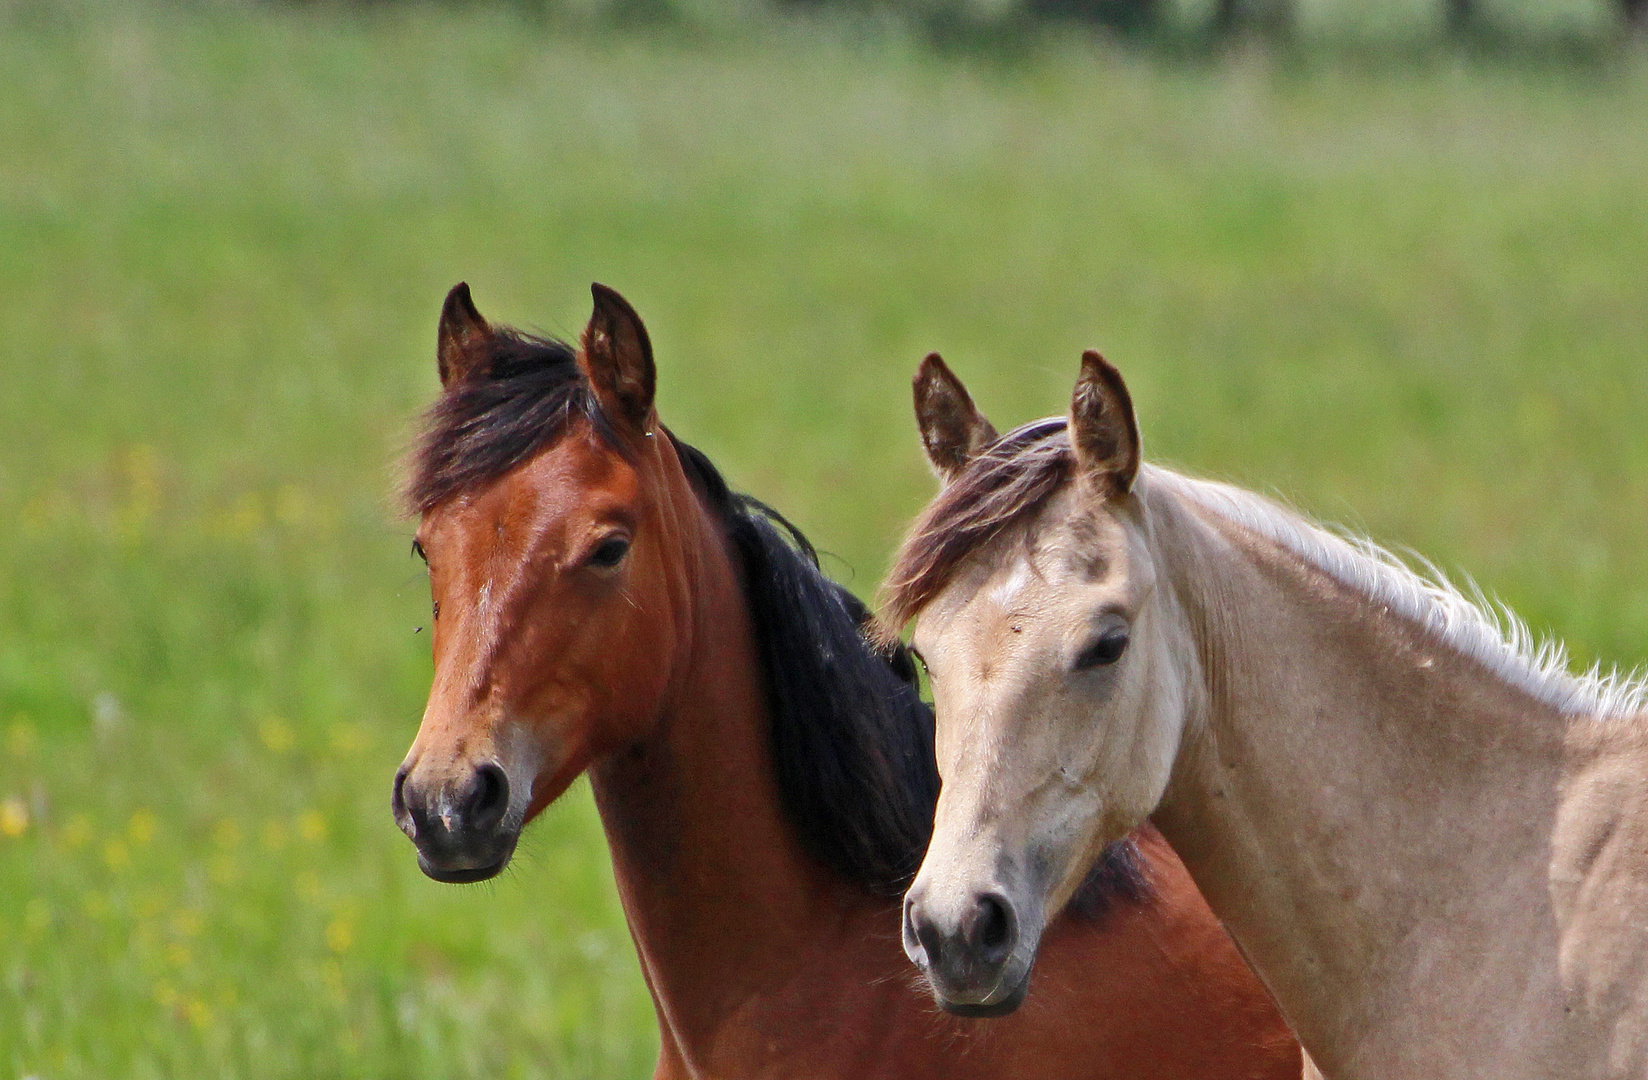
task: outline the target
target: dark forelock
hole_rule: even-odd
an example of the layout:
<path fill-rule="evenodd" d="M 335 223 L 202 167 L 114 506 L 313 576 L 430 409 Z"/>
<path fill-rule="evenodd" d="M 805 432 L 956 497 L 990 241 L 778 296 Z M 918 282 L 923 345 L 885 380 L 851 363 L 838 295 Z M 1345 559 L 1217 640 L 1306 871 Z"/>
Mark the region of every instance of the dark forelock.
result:
<path fill-rule="evenodd" d="M 506 474 L 563 433 L 573 417 L 584 417 L 610 440 L 611 434 L 577 365 L 574 348 L 562 341 L 495 327 L 488 343 L 489 354 L 468 376 L 446 387 L 424 416 L 423 428 L 412 452 L 404 499 L 411 513 L 423 513 L 464 490 Z"/>

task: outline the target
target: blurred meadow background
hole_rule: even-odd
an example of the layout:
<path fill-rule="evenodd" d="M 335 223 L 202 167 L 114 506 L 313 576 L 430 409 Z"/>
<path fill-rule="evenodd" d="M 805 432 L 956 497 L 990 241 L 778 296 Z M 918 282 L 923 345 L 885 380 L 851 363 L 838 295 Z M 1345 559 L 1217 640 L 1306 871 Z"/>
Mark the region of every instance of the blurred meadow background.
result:
<path fill-rule="evenodd" d="M 504 879 L 463 889 L 424 880 L 387 810 L 391 775 L 417 727 L 429 676 L 426 585 L 393 495 L 397 455 L 434 390 L 433 329 L 444 290 L 464 278 L 489 318 L 575 336 L 595 279 L 623 290 L 653 330 L 665 422 L 812 534 L 833 573 L 867 595 L 902 527 L 932 490 L 909 416 L 908 377 L 926 350 L 941 349 L 1000 427 L 1063 410 L 1082 347 L 1100 347 L 1130 379 L 1151 457 L 1257 487 L 1472 575 L 1588 662 L 1640 663 L 1648 650 L 1648 57 L 1604 0 L 1481 0 L 1494 28 L 1449 42 L 1441 9 L 1405 0 L 1299 0 L 1286 33 L 1207 41 L 1213 7 L 1171 6 L 1146 33 L 1026 22 L 1016 10 L 691 6 L 0 3 L 0 887 L 0 1078 L 649 1076 L 655 1031 L 584 785 L 544 815 Z"/>

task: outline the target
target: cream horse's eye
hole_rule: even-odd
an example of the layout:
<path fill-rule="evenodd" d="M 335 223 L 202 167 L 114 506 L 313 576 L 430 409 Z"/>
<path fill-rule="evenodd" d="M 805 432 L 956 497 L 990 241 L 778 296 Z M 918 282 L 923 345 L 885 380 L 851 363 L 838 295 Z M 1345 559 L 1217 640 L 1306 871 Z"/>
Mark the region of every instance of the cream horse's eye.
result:
<path fill-rule="evenodd" d="M 1095 667 L 1113 664 L 1123 655 L 1129 643 L 1129 630 L 1125 627 L 1115 626 L 1106 629 L 1079 654 L 1074 664 L 1074 670 L 1079 672 Z"/>

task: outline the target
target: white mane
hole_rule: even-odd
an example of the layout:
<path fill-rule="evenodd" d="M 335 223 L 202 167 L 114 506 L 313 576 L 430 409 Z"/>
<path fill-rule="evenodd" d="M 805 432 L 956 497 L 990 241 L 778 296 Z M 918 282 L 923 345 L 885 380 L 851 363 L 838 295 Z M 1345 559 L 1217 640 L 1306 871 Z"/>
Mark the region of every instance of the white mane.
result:
<path fill-rule="evenodd" d="M 1230 485 L 1187 477 L 1164 469 L 1145 466 L 1147 480 L 1272 541 L 1310 563 L 1340 583 L 1423 628 L 1460 653 L 1479 662 L 1508 683 L 1569 715 L 1621 716 L 1648 709 L 1648 671 L 1624 672 L 1595 665 L 1581 676 L 1571 673 L 1564 644 L 1552 638 L 1537 638 L 1509 607 L 1488 597 L 1469 579 L 1461 590 L 1436 567 L 1415 555 L 1419 571 L 1390 551 L 1365 538 L 1339 535 L 1264 497 Z"/>

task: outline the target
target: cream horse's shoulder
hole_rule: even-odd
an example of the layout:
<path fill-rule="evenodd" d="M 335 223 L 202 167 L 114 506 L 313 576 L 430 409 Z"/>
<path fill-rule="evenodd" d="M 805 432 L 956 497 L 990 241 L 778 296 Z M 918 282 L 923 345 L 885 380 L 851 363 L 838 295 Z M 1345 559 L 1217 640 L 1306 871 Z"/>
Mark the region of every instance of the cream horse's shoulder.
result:
<path fill-rule="evenodd" d="M 1571 1017 L 1605 1035 L 1611 1065 L 1628 1065 L 1629 1076 L 1648 1069 L 1648 950 L 1642 946 L 1648 937 L 1648 716 L 1576 720 L 1568 736 L 1568 753 L 1551 840 L 1550 889 L 1559 942 L 1559 965 Z"/>

